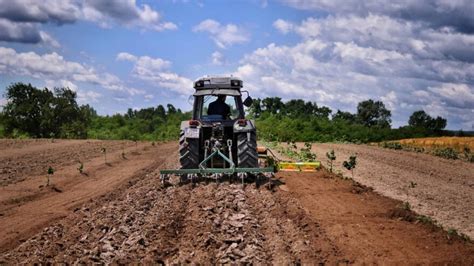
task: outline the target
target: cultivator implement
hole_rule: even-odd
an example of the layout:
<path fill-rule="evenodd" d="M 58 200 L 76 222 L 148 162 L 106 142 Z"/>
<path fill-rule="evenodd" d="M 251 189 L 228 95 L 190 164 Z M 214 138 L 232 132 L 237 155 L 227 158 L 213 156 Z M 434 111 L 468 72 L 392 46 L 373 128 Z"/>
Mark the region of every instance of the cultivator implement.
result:
<path fill-rule="evenodd" d="M 199 165 L 199 168 L 191 169 L 170 169 L 160 170 L 160 177 L 162 182 L 165 183 L 169 182 L 169 178 L 174 175 L 180 177 L 182 181 L 188 180 L 192 182 L 201 179 L 213 179 L 218 181 L 226 177 L 237 178 L 243 183 L 248 177 L 261 177 L 270 178 L 278 171 L 282 171 L 286 172 L 290 171 L 299 172 L 314 172 L 321 168 L 321 162 L 300 162 L 282 161 L 277 158 L 270 149 L 263 147 L 258 147 L 257 149 L 260 167 L 250 168 L 240 167 L 236 167 L 231 158 L 228 157 L 218 149 L 214 149 L 212 153 L 205 158 Z M 219 159 L 227 163 L 228 167 L 220 168 L 208 167 L 205 165 L 213 165 L 214 159 Z"/>
<path fill-rule="evenodd" d="M 278 165 L 278 171 L 283 171 L 290 172 L 288 171 L 299 172 L 312 172 L 316 171 L 321 167 L 321 163 L 319 162 L 279 162 Z"/>
<path fill-rule="evenodd" d="M 160 170 L 160 177 L 162 182 L 165 183 L 169 182 L 169 177 L 173 175 L 181 177 L 181 181 L 189 180 L 192 182 L 199 179 L 213 179 L 218 181 L 226 177 L 232 177 L 240 179 L 243 184 L 247 177 L 262 177 L 271 178 L 275 172 L 275 167 L 273 166 L 249 168 L 243 167 L 236 167 L 232 159 L 228 157 L 217 148 L 213 148 L 212 154 L 206 155 L 203 161 L 199 164 L 199 168 L 191 169 L 170 169 Z M 219 168 L 207 167 L 207 165 L 213 165 L 215 160 L 225 161 L 224 166 L 228 165 L 228 167 Z"/>
<path fill-rule="evenodd" d="M 298 172 L 312 172 L 316 171 L 321 168 L 321 164 L 319 161 L 311 162 L 299 162 L 285 161 L 280 159 L 269 149 L 265 147 L 258 147 L 257 149 L 260 159 L 269 163 L 274 166 L 275 170 L 278 171 L 291 172 L 289 171 Z"/>

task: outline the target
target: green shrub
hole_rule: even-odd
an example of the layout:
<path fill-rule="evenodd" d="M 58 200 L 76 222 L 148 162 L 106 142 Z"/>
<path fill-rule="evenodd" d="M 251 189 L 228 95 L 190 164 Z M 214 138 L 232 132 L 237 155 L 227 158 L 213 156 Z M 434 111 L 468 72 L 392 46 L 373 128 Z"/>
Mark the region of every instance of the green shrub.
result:
<path fill-rule="evenodd" d="M 448 159 L 454 159 L 452 160 L 458 159 L 458 154 L 453 148 L 447 147 L 445 148 L 437 148 L 433 150 L 433 154 L 436 156 L 437 156 Z"/>
<path fill-rule="evenodd" d="M 398 142 L 383 142 L 382 145 L 383 148 L 393 149 L 397 150 L 401 150 L 403 149 L 402 145 Z"/>

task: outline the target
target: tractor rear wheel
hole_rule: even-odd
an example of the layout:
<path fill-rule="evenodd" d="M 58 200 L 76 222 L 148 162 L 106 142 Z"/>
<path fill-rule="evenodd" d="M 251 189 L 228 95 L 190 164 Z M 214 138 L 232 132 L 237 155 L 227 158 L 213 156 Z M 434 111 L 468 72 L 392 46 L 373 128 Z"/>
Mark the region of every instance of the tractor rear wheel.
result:
<path fill-rule="evenodd" d="M 256 132 L 252 130 L 251 132 L 239 133 L 237 137 L 237 147 L 238 167 L 243 168 L 253 168 L 258 167 L 258 156 L 257 149 Z"/>
<path fill-rule="evenodd" d="M 194 169 L 198 168 L 199 164 L 199 139 L 190 139 L 185 138 L 183 129 L 180 133 L 179 144 L 179 149 L 180 161 L 181 169 Z"/>

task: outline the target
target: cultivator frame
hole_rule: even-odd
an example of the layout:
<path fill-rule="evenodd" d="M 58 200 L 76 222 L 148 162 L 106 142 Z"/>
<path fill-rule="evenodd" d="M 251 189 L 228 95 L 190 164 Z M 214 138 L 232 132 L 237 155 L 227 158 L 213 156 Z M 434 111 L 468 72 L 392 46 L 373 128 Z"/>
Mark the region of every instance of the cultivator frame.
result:
<path fill-rule="evenodd" d="M 168 169 L 160 170 L 160 178 L 163 184 L 169 182 L 169 177 L 172 175 L 180 176 L 182 182 L 185 178 L 192 182 L 197 179 L 202 178 L 213 179 L 218 181 L 225 176 L 230 177 L 236 177 L 240 179 L 243 184 L 245 179 L 251 175 L 258 177 L 262 175 L 270 179 L 276 171 L 274 166 L 250 168 L 236 167 L 232 159 L 228 157 L 217 148 L 213 148 L 212 153 L 205 157 L 203 161 L 199 164 L 199 168 L 193 169 Z M 221 168 L 206 167 L 208 161 L 212 161 L 215 157 L 219 157 L 229 164 L 229 167 Z"/>

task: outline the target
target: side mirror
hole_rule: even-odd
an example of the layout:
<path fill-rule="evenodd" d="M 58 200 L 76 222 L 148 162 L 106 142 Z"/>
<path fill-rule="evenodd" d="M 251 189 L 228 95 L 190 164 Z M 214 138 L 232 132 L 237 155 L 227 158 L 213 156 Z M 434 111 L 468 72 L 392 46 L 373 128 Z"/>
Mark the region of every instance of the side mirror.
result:
<path fill-rule="evenodd" d="M 248 97 L 244 100 L 243 105 L 247 107 L 250 107 L 252 105 L 253 101 L 253 100 L 250 96 L 246 96 Z"/>
<path fill-rule="evenodd" d="M 193 106 L 194 98 L 193 94 L 192 96 L 191 94 L 188 98 L 188 103 L 192 106 Z"/>

